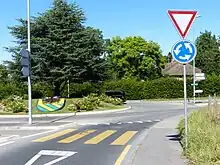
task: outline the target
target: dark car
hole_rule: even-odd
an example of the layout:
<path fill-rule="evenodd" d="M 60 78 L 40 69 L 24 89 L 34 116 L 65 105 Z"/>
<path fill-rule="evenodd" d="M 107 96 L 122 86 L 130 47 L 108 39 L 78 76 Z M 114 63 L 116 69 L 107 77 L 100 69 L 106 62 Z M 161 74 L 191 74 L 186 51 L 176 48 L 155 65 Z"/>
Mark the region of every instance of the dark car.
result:
<path fill-rule="evenodd" d="M 106 95 L 114 98 L 119 98 L 124 102 L 126 102 L 125 93 L 124 91 L 116 90 L 109 90 L 105 92 Z"/>

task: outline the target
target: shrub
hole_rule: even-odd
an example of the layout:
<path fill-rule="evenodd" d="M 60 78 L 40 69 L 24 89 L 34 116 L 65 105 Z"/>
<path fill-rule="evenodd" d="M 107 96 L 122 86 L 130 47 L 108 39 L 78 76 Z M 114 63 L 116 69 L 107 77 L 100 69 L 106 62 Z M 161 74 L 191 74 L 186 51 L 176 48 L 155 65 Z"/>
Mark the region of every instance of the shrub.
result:
<path fill-rule="evenodd" d="M 68 105 L 67 109 L 69 110 L 67 111 L 72 111 L 73 112 L 77 111 L 77 108 L 75 104 L 71 104 L 69 105 Z"/>
<path fill-rule="evenodd" d="M 23 97 L 13 95 L 8 98 L 4 100 L 1 101 L 3 102 L 1 102 L 3 106 L 4 111 L 9 112 L 17 113 L 22 112 L 27 112 L 27 107 L 23 99 L 21 98 Z"/>
<path fill-rule="evenodd" d="M 132 79 L 123 80 L 115 81 L 107 81 L 103 83 L 94 83 L 74 84 L 70 84 L 70 98 L 81 98 L 89 95 L 93 93 L 97 93 L 99 95 L 106 92 L 108 90 L 121 90 L 125 92 L 125 96 L 127 100 L 153 99 L 168 98 L 183 98 L 183 80 L 178 80 L 174 78 L 168 78 L 161 78 L 153 80 L 143 81 L 139 81 Z M 196 89 L 201 89 L 205 92 L 200 95 L 202 96 L 206 96 L 215 94 L 220 95 L 220 76 L 212 75 L 208 75 L 204 81 L 200 81 L 196 87 Z M 11 83 L 6 84 L 0 83 L 0 89 L 1 91 L 0 96 L 0 100 L 8 97 L 11 95 L 17 95 L 22 97 L 27 96 L 27 85 L 24 84 L 19 86 L 15 84 Z M 44 96 L 51 96 L 51 87 L 47 84 L 41 82 L 39 83 L 33 83 L 32 94 L 32 98 L 40 98 Z M 192 91 L 192 79 L 187 79 L 187 97 L 192 97 L 193 92 Z M 67 96 L 67 85 L 61 94 L 63 98 Z M 92 96 L 89 98 L 93 100 Z"/>
<path fill-rule="evenodd" d="M 112 98 L 103 94 L 99 96 L 98 94 L 93 94 L 93 93 L 89 95 L 88 96 L 81 99 L 74 100 L 73 103 L 68 106 L 68 110 L 71 111 L 82 111 L 80 110 L 90 111 L 104 106 L 104 103 L 109 103 L 115 105 L 122 105 L 123 103 L 121 99 L 117 98 Z"/>
<path fill-rule="evenodd" d="M 23 85 L 18 86 L 17 84 L 11 83 L 0 83 L 0 100 L 5 99 L 12 95 L 23 96 L 25 92 L 25 88 L 23 88 Z"/>

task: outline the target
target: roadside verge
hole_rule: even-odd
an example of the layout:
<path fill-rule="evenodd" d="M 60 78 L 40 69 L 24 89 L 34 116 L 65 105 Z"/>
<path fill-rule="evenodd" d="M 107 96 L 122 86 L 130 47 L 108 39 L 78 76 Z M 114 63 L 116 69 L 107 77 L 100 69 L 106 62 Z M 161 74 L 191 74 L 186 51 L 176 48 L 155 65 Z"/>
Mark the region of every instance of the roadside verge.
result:
<path fill-rule="evenodd" d="M 220 160 L 220 144 L 220 105 L 216 104 L 210 105 L 199 110 L 191 113 L 188 118 L 188 137 L 187 135 L 188 146 L 186 150 L 184 150 L 184 156 L 185 154 L 192 164 L 199 164 L 210 165 L 219 164 Z M 179 132 L 181 132 L 183 138 L 182 139 L 183 146 L 185 146 L 184 121 L 183 119 L 179 124 Z"/>

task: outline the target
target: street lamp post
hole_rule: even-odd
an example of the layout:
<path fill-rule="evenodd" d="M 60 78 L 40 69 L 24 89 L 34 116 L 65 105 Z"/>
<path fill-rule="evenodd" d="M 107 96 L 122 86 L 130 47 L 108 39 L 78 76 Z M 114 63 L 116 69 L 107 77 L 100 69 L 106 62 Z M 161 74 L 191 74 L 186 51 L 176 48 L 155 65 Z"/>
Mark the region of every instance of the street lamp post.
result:
<path fill-rule="evenodd" d="M 195 59 L 194 57 L 193 64 L 193 101 L 195 105 L 195 95 L 196 97 L 195 89 Z M 195 44 L 194 31 L 194 26 L 193 29 L 193 41 Z M 197 15 L 196 18 L 200 18 L 201 16 L 202 15 Z"/>
<path fill-rule="evenodd" d="M 28 77 L 28 104 L 29 120 L 29 124 L 32 124 L 32 98 L 31 89 L 32 91 L 31 86 L 31 70 L 32 69 L 30 69 L 30 73 Z M 27 0 L 27 21 L 28 29 L 27 27 L 28 31 L 27 29 L 28 37 L 28 46 L 29 56 L 31 53 L 30 36 L 30 0 Z M 30 68 L 31 68 L 31 63 L 30 61 Z M 31 61 L 31 57 L 30 60 Z"/>

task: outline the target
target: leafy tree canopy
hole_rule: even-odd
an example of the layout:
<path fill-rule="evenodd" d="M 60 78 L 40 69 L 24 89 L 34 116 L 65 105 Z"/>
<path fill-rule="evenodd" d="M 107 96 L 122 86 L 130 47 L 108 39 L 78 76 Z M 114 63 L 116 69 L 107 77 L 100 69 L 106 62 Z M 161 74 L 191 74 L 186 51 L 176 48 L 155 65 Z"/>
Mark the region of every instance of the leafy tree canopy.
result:
<path fill-rule="evenodd" d="M 136 78 L 140 80 L 144 80 L 150 78 L 156 78 L 160 76 L 161 76 L 161 70 L 164 65 L 165 59 L 164 61 L 164 57 L 162 61 L 162 53 L 160 49 L 160 46 L 156 43 L 151 41 L 147 41 L 143 38 L 139 36 L 129 37 L 127 37 L 123 39 L 117 36 L 118 37 L 113 37 L 109 44 L 108 49 L 108 59 L 111 65 L 111 67 L 114 73 L 116 73 L 116 77 L 121 78 Z"/>
<path fill-rule="evenodd" d="M 215 35 L 212 35 L 212 33 L 208 31 L 203 32 L 205 33 L 201 33 L 201 35 L 197 38 L 196 42 L 197 50 L 196 63 L 196 67 L 201 68 L 204 73 L 208 74 L 212 74 L 212 73 L 220 75 L 220 51 L 219 49 L 220 45 Z"/>
<path fill-rule="evenodd" d="M 52 7 L 48 10 L 37 17 L 33 17 L 31 21 L 31 54 L 32 62 L 31 60 L 33 79 L 39 81 L 45 81 L 51 84 L 56 92 L 60 92 L 68 80 L 78 82 L 93 80 L 102 80 L 105 75 L 105 60 L 101 57 L 104 50 L 104 42 L 102 34 L 100 30 L 91 27 L 87 27 L 83 24 L 86 20 L 84 13 L 81 8 L 74 3 L 69 5 L 65 0 L 54 0 Z M 9 67 L 20 70 L 20 65 L 18 51 L 22 47 L 27 47 L 27 21 L 23 19 L 18 19 L 20 24 L 9 28 L 12 35 L 16 40 L 17 46 L 13 47 L 7 48 L 8 51 L 13 53 L 13 63 L 9 63 Z"/>

